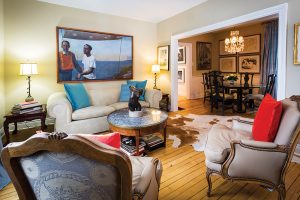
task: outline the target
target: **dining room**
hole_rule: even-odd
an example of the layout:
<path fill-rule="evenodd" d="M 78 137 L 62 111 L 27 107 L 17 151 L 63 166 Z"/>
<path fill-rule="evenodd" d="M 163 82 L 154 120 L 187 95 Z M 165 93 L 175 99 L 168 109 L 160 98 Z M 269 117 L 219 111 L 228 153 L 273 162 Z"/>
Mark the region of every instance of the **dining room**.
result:
<path fill-rule="evenodd" d="M 251 113 L 255 112 L 264 96 L 268 93 L 277 98 L 277 83 L 278 64 L 277 60 L 278 30 L 278 15 L 272 15 L 232 27 L 211 32 L 179 40 L 179 52 L 184 55 L 179 57 L 178 64 L 178 87 L 179 101 L 186 100 L 196 100 L 203 101 L 205 106 L 210 108 L 211 112 L 223 115 L 235 113 Z"/>

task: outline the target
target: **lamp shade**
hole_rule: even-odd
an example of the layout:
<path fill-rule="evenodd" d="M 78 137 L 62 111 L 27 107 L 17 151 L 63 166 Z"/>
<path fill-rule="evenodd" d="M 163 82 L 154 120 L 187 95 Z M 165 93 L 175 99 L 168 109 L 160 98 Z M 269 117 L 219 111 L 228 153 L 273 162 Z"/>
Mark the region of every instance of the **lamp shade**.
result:
<path fill-rule="evenodd" d="M 33 75 L 38 74 L 37 65 L 36 63 L 21 63 L 20 66 L 20 75 L 24 75 L 28 76 L 29 75 Z"/>
<path fill-rule="evenodd" d="M 153 65 L 152 66 L 152 73 L 159 73 L 160 71 L 160 65 L 156 64 L 155 64 Z"/>

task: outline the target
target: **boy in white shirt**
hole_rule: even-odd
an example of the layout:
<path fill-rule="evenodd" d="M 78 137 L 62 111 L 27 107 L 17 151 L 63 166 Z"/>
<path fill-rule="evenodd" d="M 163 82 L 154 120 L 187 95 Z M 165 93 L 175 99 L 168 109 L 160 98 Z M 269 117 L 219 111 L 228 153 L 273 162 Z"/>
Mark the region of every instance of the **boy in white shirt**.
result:
<path fill-rule="evenodd" d="M 82 76 L 85 80 L 96 79 L 96 77 L 93 71 L 95 70 L 96 66 L 96 61 L 95 57 L 91 54 L 92 47 L 88 44 L 85 44 L 83 49 L 84 55 L 82 60 L 83 66 L 83 72 L 78 74 L 77 77 L 79 80 Z"/>

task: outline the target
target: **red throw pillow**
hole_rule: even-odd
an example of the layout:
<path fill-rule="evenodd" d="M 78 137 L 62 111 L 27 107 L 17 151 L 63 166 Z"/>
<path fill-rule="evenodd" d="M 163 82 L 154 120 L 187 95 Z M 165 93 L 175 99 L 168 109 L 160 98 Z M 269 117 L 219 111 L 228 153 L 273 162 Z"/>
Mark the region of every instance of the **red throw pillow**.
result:
<path fill-rule="evenodd" d="M 270 94 L 266 94 L 261 104 L 255 117 L 252 129 L 252 135 L 254 140 L 259 141 L 269 142 L 273 142 L 276 136 L 280 121 L 282 110 L 282 104 L 280 101 L 276 101 Z"/>
<path fill-rule="evenodd" d="M 111 133 L 102 135 L 93 135 L 89 134 L 85 135 L 81 134 L 80 136 L 85 137 L 90 140 L 97 142 L 104 143 L 112 147 L 120 149 L 120 134 L 117 132 L 113 132 L 115 133 Z"/>

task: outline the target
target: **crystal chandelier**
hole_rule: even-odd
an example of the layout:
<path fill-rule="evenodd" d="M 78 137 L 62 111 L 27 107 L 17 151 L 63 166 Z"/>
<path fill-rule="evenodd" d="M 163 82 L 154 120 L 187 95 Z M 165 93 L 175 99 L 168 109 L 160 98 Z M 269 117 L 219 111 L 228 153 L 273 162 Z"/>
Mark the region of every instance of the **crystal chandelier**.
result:
<path fill-rule="evenodd" d="M 230 38 L 226 38 L 225 41 L 225 51 L 229 53 L 233 53 L 242 52 L 244 49 L 244 40 L 243 36 L 239 36 L 239 31 L 231 31 L 230 34 Z"/>

